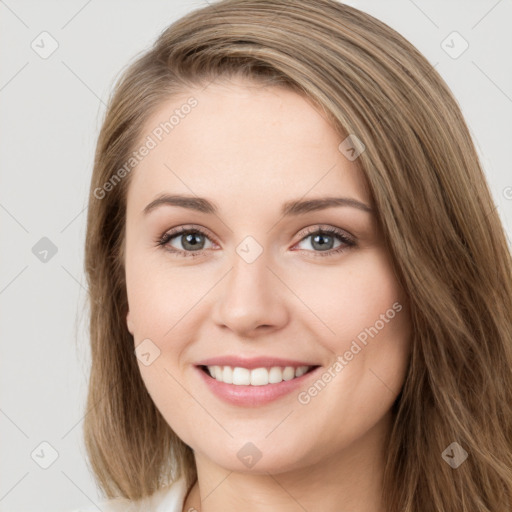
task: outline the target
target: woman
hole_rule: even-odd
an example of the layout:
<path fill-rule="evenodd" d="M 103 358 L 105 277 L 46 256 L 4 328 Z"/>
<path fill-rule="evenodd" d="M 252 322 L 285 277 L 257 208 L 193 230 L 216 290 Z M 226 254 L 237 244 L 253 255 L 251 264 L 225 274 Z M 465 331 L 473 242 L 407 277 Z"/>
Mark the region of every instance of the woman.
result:
<path fill-rule="evenodd" d="M 96 479 L 108 498 L 101 510 L 271 510 L 500 512 L 512 509 L 512 261 L 503 230 L 465 121 L 448 87 L 424 57 L 396 31 L 367 14 L 331 0 L 225 0 L 193 12 L 171 25 L 148 51 L 123 74 L 109 105 L 98 142 L 88 213 L 86 269 L 90 291 L 92 366 L 85 424 L 86 448 Z"/>

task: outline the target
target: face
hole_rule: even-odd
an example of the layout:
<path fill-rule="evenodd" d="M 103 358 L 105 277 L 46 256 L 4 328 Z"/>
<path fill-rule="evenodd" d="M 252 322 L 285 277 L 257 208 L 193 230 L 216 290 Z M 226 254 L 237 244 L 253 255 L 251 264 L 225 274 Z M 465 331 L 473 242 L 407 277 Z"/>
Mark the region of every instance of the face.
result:
<path fill-rule="evenodd" d="M 156 143 L 133 171 L 127 197 L 125 270 L 129 308 L 127 326 L 134 338 L 140 373 L 155 404 L 173 430 L 197 455 L 217 466 L 236 471 L 275 472 L 306 467 L 361 444 L 369 435 L 389 427 L 390 409 L 403 384 L 409 357 L 409 322 L 405 297 L 395 275 L 377 223 L 370 199 L 363 172 L 337 148 L 343 140 L 308 100 L 290 90 L 237 80 L 213 83 L 203 90 L 194 88 L 162 105 L 146 125 L 141 144 L 150 136 Z M 319 202 L 283 209 L 293 203 L 329 198 L 351 199 L 319 208 Z M 163 196 L 186 196 L 194 201 L 155 202 Z M 178 110 L 174 127 L 166 133 L 161 127 Z M 193 108 L 182 107 L 194 96 Z"/>

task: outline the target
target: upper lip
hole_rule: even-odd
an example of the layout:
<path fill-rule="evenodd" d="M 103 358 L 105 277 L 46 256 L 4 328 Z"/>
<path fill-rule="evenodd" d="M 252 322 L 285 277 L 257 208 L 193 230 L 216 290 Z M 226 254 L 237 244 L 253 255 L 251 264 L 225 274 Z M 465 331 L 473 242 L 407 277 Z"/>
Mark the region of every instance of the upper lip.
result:
<path fill-rule="evenodd" d="M 276 357 L 268 357 L 264 356 L 251 358 L 245 358 L 238 356 L 228 356 L 219 356 L 206 359 L 196 363 L 197 366 L 223 366 L 240 367 L 250 369 L 265 367 L 284 367 L 289 366 L 293 367 L 308 366 L 320 366 L 311 362 L 280 358 Z"/>

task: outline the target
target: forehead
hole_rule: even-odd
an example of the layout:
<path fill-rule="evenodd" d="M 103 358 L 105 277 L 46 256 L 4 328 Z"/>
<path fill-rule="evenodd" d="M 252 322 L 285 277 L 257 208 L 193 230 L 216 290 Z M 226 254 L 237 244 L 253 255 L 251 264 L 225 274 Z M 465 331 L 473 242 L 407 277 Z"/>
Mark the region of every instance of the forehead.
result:
<path fill-rule="evenodd" d="M 235 200 L 268 202 L 274 198 L 286 199 L 312 195 L 338 192 L 368 203 L 369 197 L 364 176 L 356 163 L 348 160 L 337 148 L 343 139 L 320 112 L 306 98 L 284 87 L 266 86 L 241 80 L 209 84 L 206 88 L 192 88 L 163 102 L 143 127 L 138 146 L 151 139 L 154 146 L 133 170 L 128 195 L 128 203 L 137 203 L 137 209 L 158 193 L 172 191 Z"/>

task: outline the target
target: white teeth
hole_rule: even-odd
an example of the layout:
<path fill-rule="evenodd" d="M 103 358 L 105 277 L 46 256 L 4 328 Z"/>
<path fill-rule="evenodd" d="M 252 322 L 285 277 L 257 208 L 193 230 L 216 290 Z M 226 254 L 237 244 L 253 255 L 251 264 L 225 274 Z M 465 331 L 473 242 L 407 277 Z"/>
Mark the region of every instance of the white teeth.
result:
<path fill-rule="evenodd" d="M 222 377 L 223 382 L 231 384 L 232 382 L 233 384 L 233 368 L 227 366 L 223 368 Z"/>
<path fill-rule="evenodd" d="M 272 367 L 269 372 L 269 376 L 268 379 L 269 383 L 278 383 L 282 381 L 282 369 L 279 367 Z"/>
<path fill-rule="evenodd" d="M 233 384 L 238 385 L 249 385 L 251 379 L 250 374 L 251 376 L 251 371 L 248 369 L 240 367 L 235 367 L 233 370 L 233 375 L 232 373 L 233 379 Z"/>
<path fill-rule="evenodd" d="M 208 370 L 212 378 L 215 378 L 217 381 L 237 385 L 246 385 L 259 386 L 278 383 L 284 380 L 287 381 L 304 375 L 311 367 L 309 366 L 301 366 L 296 368 L 289 366 L 285 367 L 257 368 L 251 370 L 243 367 L 217 366 L 207 366 Z"/>
<path fill-rule="evenodd" d="M 285 367 L 285 368 L 283 372 L 283 380 L 285 380 L 285 381 L 293 379 L 295 376 L 295 369 L 292 367 Z"/>
<path fill-rule="evenodd" d="M 252 386 L 267 385 L 269 382 L 269 371 L 265 368 L 259 368 L 251 370 L 251 374 L 250 383 Z"/>
<path fill-rule="evenodd" d="M 298 367 L 295 371 L 295 377 L 299 377 L 306 373 L 309 367 L 307 366 L 300 366 L 302 367 Z"/>

